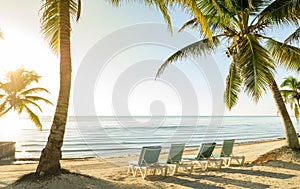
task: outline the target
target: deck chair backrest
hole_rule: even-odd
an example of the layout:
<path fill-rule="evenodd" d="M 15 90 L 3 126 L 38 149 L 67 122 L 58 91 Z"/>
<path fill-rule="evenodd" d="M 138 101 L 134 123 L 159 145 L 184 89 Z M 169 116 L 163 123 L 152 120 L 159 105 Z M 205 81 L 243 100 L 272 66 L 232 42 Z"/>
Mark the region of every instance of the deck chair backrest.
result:
<path fill-rule="evenodd" d="M 181 161 L 185 145 L 184 143 L 180 144 L 171 144 L 171 145 L 167 161 L 167 163 L 179 163 Z"/>
<path fill-rule="evenodd" d="M 149 165 L 154 164 L 158 162 L 158 160 L 162 147 L 160 146 L 144 146 L 146 147 L 142 147 L 142 152 L 141 150 L 140 156 L 138 161 L 138 165 Z"/>
<path fill-rule="evenodd" d="M 217 143 L 203 143 L 199 149 L 199 151 L 198 151 L 196 159 L 208 158 L 211 156 L 216 144 Z"/>
<path fill-rule="evenodd" d="M 221 151 L 221 157 L 231 156 L 232 154 L 234 144 L 235 140 L 233 139 L 229 139 L 231 140 L 224 140 L 223 143 Z"/>

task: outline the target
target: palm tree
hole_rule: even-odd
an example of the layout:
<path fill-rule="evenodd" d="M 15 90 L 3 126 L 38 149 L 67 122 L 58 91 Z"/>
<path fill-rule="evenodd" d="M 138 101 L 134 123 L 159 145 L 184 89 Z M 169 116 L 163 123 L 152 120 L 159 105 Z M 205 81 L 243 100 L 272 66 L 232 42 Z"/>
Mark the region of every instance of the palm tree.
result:
<path fill-rule="evenodd" d="M 286 78 L 285 79 L 280 86 L 280 87 L 285 88 L 287 89 L 281 89 L 281 93 L 283 97 L 285 102 L 290 104 L 291 109 L 294 110 L 294 115 L 297 121 L 298 124 L 299 122 L 299 117 L 300 99 L 300 81 L 299 81 L 295 78 L 292 76 L 290 76 Z"/>
<path fill-rule="evenodd" d="M 71 57 L 71 50 L 70 36 L 71 26 L 70 22 L 71 18 L 76 18 L 77 21 L 80 17 L 81 5 L 81 0 L 44 0 L 41 9 L 42 16 L 41 21 L 42 27 L 42 31 L 45 37 L 49 42 L 50 46 L 60 57 L 60 89 L 56 109 L 47 143 L 44 149 L 42 150 L 38 166 L 36 172 L 38 175 L 51 174 L 57 174 L 61 172 L 60 160 L 62 156 L 61 149 L 63 142 L 68 110 L 71 84 L 71 72 L 72 68 Z M 210 31 L 201 13 L 195 4 L 195 1 L 163 0 L 145 0 L 144 2 L 149 5 L 158 7 L 163 15 L 171 31 L 171 22 L 168 10 L 168 5 L 178 2 L 182 5 L 188 4 L 192 7 L 189 10 L 195 13 L 199 21 L 203 26 L 206 35 L 211 38 Z M 118 6 L 122 0 L 110 0 L 111 3 Z M 129 1 L 122 1 L 127 3 Z"/>
<path fill-rule="evenodd" d="M 149 5 L 158 7 L 162 14 L 165 20 L 168 24 L 170 30 L 172 33 L 171 20 L 171 19 L 169 15 L 168 6 L 172 6 L 175 5 L 179 6 L 184 9 L 191 12 L 194 16 L 195 14 L 195 19 L 201 24 L 200 26 L 203 33 L 203 34 L 211 40 L 212 38 L 212 34 L 206 19 L 200 9 L 199 9 L 195 0 L 145 0 L 144 2 Z M 122 3 L 124 2 L 128 3 L 130 1 L 115 0 L 111 0 L 111 4 L 118 6 Z M 136 0 L 132 0 L 133 3 Z"/>
<path fill-rule="evenodd" d="M 283 121 L 286 134 L 286 140 L 288 147 L 300 149 L 299 141 L 294 127 L 287 111 L 279 89 L 274 78 L 274 74 L 276 63 L 283 65 L 289 69 L 299 69 L 300 49 L 282 42 L 276 40 L 266 35 L 268 29 L 281 25 L 293 23 L 297 23 L 300 15 L 300 1 L 285 1 L 277 0 L 273 1 L 261 0 L 254 0 L 250 1 L 246 0 L 220 1 L 198 0 L 197 5 L 209 24 L 213 34 L 211 42 L 208 38 L 204 38 L 186 47 L 175 53 L 167 59 L 158 71 L 157 76 L 161 74 L 170 63 L 189 56 L 200 56 L 211 52 L 221 45 L 221 40 L 226 41 L 227 49 L 226 53 L 227 57 L 231 58 L 231 63 L 226 81 L 226 88 L 224 96 L 226 105 L 229 110 L 237 103 L 239 94 L 243 86 L 245 91 L 256 103 L 269 86 L 272 92 L 274 100 Z M 196 18 L 187 22 L 181 29 L 190 26 L 197 28 L 200 24 Z"/>
<path fill-rule="evenodd" d="M 35 107 L 42 112 L 41 107 L 35 101 L 42 101 L 48 104 L 53 104 L 48 100 L 40 96 L 32 95 L 40 92 L 44 92 L 48 93 L 49 92 L 44 88 L 39 87 L 31 88 L 28 87 L 34 82 L 39 82 L 40 76 L 36 72 L 32 71 L 27 71 L 23 68 L 20 68 L 15 71 L 8 72 L 6 75 L 5 82 L 0 82 L 0 98 L 1 102 L 0 107 L 0 117 L 12 110 L 17 111 L 19 115 L 24 111 L 26 111 L 30 118 L 41 131 L 42 125 L 37 115 L 33 111 L 31 107 Z"/>

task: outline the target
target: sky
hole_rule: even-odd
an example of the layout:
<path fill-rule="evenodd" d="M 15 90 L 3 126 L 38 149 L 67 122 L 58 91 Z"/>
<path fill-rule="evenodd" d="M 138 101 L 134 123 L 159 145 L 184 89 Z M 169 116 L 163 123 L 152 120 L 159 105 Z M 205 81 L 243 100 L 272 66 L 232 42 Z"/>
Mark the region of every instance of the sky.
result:
<path fill-rule="evenodd" d="M 209 56 L 178 61 L 172 66 L 167 67 L 161 78 L 155 79 L 156 72 L 159 67 L 170 55 L 186 45 L 199 39 L 199 32 L 190 30 L 180 33 L 176 32 L 190 17 L 180 9 L 171 10 L 172 23 L 174 27 L 172 35 L 157 8 L 151 8 L 142 4 L 124 4 L 119 7 L 114 7 L 106 1 L 87 0 L 82 2 L 82 13 L 79 22 L 72 22 L 72 34 L 71 38 L 72 48 L 73 79 L 69 115 L 100 115 L 104 116 L 117 115 L 198 115 L 202 116 L 221 115 L 239 116 L 244 115 L 277 115 L 277 111 L 269 90 L 258 103 L 253 102 L 246 94 L 241 93 L 238 104 L 230 111 L 226 110 L 223 99 L 224 87 L 230 61 L 226 57 L 222 48 Z M 47 88 L 52 94 L 42 94 L 55 104 L 57 99 L 59 86 L 59 60 L 56 54 L 51 51 L 41 32 L 40 25 L 40 1 L 1 0 L 0 15 L 0 27 L 5 39 L 0 40 L 0 75 L 4 75 L 5 71 L 11 70 L 22 66 L 29 70 L 34 70 L 43 77 L 37 85 Z M 279 68 L 276 75 L 276 82 L 281 83 L 284 78 L 292 74 L 297 77 L 296 73 L 288 72 L 283 69 Z M 292 29 L 279 29 L 270 33 L 276 38 L 284 39 L 284 34 L 292 33 Z M 53 115 L 56 106 L 42 105 L 44 111 L 38 115 Z"/>

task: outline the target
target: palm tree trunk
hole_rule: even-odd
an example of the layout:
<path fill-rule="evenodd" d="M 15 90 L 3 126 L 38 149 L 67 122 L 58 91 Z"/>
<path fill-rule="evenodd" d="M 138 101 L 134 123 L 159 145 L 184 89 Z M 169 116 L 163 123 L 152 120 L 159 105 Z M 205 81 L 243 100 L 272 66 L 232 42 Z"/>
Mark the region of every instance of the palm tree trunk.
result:
<path fill-rule="evenodd" d="M 294 127 L 287 110 L 280 92 L 276 82 L 273 77 L 271 85 L 269 86 L 273 94 L 273 97 L 275 101 L 275 103 L 282 118 L 286 135 L 286 140 L 287 146 L 293 149 L 300 149 L 300 147 L 298 137 Z"/>
<path fill-rule="evenodd" d="M 61 171 L 60 160 L 62 156 L 61 149 L 63 143 L 64 135 L 68 112 L 69 100 L 71 84 L 71 63 L 70 40 L 70 23 L 69 0 L 63 0 L 59 2 L 60 36 L 60 90 L 55 113 L 52 125 L 46 146 L 41 153 L 39 164 L 37 168 L 36 173 L 40 175 L 59 174 Z"/>

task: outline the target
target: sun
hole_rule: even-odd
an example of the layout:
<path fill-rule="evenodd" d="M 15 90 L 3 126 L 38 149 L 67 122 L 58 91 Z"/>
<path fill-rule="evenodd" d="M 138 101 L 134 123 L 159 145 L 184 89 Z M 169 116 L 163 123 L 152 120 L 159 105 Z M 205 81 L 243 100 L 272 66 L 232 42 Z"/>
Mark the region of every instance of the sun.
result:
<path fill-rule="evenodd" d="M 5 27 L 7 28 L 2 28 L 1 27 L 4 39 L 0 39 L 0 73 L 12 70 L 16 70 L 22 66 L 28 70 L 34 70 L 41 75 L 48 75 L 53 74 L 57 75 L 59 64 L 58 63 L 58 57 L 52 52 L 47 43 L 43 38 L 41 33 L 37 33 L 23 32 L 18 29 L 20 28 L 9 28 Z"/>

